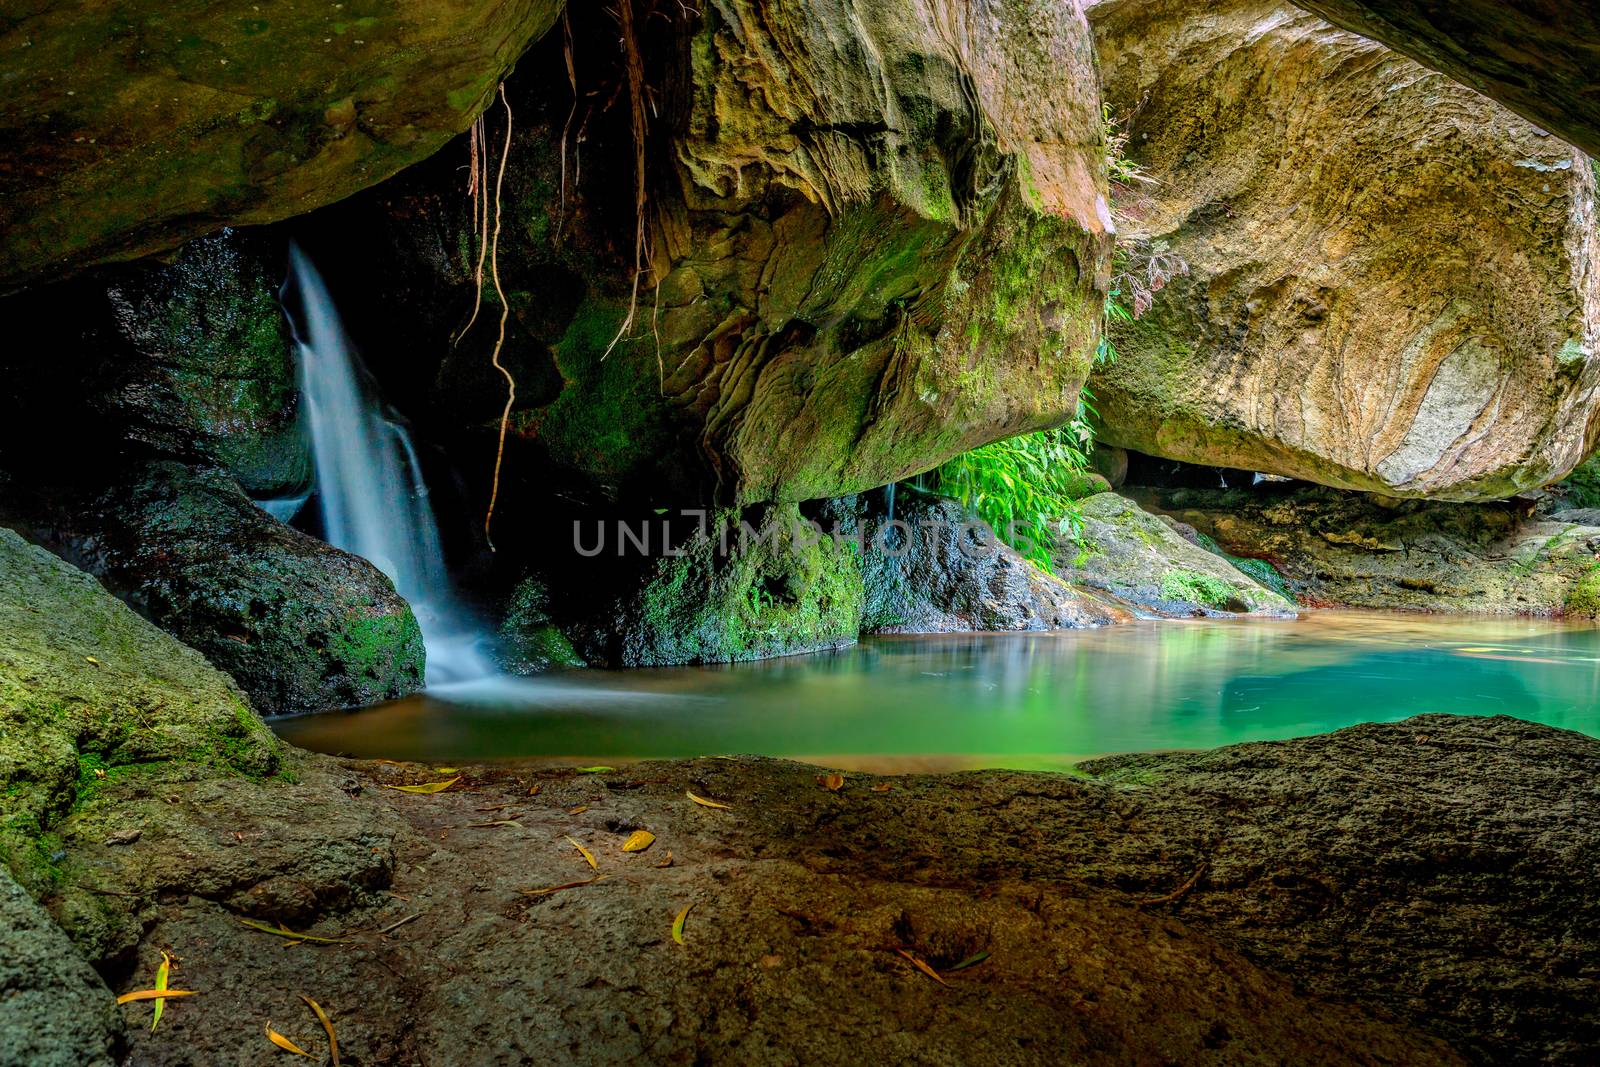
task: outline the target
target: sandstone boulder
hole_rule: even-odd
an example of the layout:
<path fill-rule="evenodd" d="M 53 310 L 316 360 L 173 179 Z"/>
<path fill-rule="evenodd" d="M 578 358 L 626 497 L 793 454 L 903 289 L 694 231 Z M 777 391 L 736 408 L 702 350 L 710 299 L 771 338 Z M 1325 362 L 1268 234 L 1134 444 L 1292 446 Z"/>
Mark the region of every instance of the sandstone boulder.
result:
<path fill-rule="evenodd" d="M 560 41 L 539 46 L 509 88 L 515 128 L 502 198 L 499 274 L 510 311 L 502 357 L 518 380 L 508 477 L 531 468 L 570 472 L 610 499 L 743 504 L 828 498 L 882 485 L 989 440 L 1066 421 L 1097 343 L 1109 242 L 1097 80 L 1087 22 L 1073 4 L 994 0 L 973 6 L 938 0 L 901 0 L 864 7 L 835 0 L 723 0 L 703 5 L 700 18 L 651 19 L 644 42 L 645 82 L 664 102 L 646 138 L 645 264 L 633 326 L 622 332 L 634 290 L 634 140 L 627 124 L 627 88 L 611 65 L 617 26 L 601 12 L 571 12 L 580 103 L 575 120 Z M 471 203 L 461 189 L 464 143 L 434 163 L 330 214 L 329 226 L 378 236 L 380 253 L 350 257 L 348 275 L 377 260 L 370 319 L 395 319 L 384 348 L 430 353 L 432 362 L 397 374 L 402 383 L 437 382 L 434 400 L 460 423 L 497 426 L 506 385 L 490 366 L 499 298 L 492 293 L 471 334 L 451 345 L 474 307 L 476 254 Z M 496 164 L 506 115 L 497 107 L 488 118 Z M 609 113 L 586 103 L 623 94 Z M 342 240 L 314 253 L 338 260 Z"/>
<path fill-rule="evenodd" d="M 1587 0 L 1518 0 L 1296 0 L 1297 4 L 1346 29 L 1381 42 L 1489 96 L 1591 154 L 1600 154 L 1600 31 L 1600 12 Z"/>
<path fill-rule="evenodd" d="M 1503 497 L 1555 480 L 1580 461 L 1595 438 L 1594 415 L 1600 371 L 1600 296 L 1594 174 L 1587 158 L 1491 101 L 1385 48 L 1285 5 L 1249 0 L 1203 5 L 1187 0 L 1109 0 L 1092 8 L 1110 105 L 1129 123 L 1131 157 L 1154 179 L 1119 196 L 1125 275 L 1140 275 L 1155 256 L 1188 263 L 1142 317 L 1115 329 L 1119 359 L 1094 377 L 1108 443 L 1196 463 L 1289 475 L 1343 488 L 1459 500 Z"/>
<path fill-rule="evenodd" d="M 8 145 L 0 179 L 0 291 L 93 264 L 159 252 L 224 224 L 265 222 L 300 214 L 348 195 L 430 155 L 469 124 L 528 43 L 547 31 L 562 7 L 560 0 L 406 0 L 299 6 L 189 1 L 121 3 L 75 0 L 8 9 L 0 40 L 7 67 L 0 99 L 0 141 Z"/>

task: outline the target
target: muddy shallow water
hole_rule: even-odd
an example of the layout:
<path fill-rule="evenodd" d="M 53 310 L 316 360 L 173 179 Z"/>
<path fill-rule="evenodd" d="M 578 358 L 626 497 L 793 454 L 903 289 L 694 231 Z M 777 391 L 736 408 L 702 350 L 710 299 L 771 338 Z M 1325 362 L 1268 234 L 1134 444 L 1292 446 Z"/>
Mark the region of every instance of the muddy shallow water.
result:
<path fill-rule="evenodd" d="M 1327 611 L 1290 621 L 1149 622 L 1094 631 L 873 638 L 844 651 L 731 666 L 562 672 L 531 679 L 500 679 L 440 689 L 378 707 L 275 721 L 278 733 L 299 746 L 330 753 L 437 761 L 540 757 L 589 761 L 743 753 L 800 758 L 850 769 L 925 770 L 983 767 L 1053 769 L 1102 753 L 1197 748 L 1326 732 L 1361 722 L 1391 721 L 1419 713 L 1504 714 L 1600 736 L 1600 628 L 1529 619 L 1489 619 Z"/>

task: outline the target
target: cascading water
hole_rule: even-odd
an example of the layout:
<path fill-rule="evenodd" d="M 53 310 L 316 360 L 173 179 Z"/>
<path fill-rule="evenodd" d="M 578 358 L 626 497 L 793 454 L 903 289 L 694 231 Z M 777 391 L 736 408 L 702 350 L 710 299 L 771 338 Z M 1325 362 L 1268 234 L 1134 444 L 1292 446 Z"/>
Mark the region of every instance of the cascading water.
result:
<path fill-rule="evenodd" d="M 388 576 L 416 613 L 427 651 L 427 681 L 430 686 L 473 680 L 495 673 L 481 649 L 482 638 L 455 594 L 444 565 L 438 529 L 414 446 L 403 425 L 384 416 L 382 405 L 355 357 L 325 283 L 303 251 L 291 244 L 289 286 L 299 295 L 300 315 L 293 319 L 299 378 L 315 469 L 315 487 L 327 542 L 370 561 Z"/>

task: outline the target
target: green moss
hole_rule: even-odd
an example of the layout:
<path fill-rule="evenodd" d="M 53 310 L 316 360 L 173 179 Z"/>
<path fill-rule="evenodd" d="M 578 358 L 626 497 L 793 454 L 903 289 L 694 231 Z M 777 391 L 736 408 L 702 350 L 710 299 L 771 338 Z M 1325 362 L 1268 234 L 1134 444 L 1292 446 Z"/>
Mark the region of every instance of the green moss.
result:
<path fill-rule="evenodd" d="M 1568 593 L 1565 603 L 1565 611 L 1568 616 L 1586 618 L 1600 618 L 1600 564 L 1597 564 L 1580 577 Z"/>
<path fill-rule="evenodd" d="M 1571 472 L 1557 486 L 1564 494 L 1566 503 L 1575 508 L 1600 508 L 1600 455 L 1586 460 Z"/>
<path fill-rule="evenodd" d="M 1213 576 L 1186 570 L 1173 570 L 1163 576 L 1160 589 L 1162 598 L 1174 601 L 1199 604 L 1219 608 L 1239 600 L 1237 592 L 1225 582 Z"/>
<path fill-rule="evenodd" d="M 334 633 L 329 649 L 342 672 L 367 676 L 383 683 L 391 676 L 402 678 L 421 678 L 425 672 L 425 656 L 419 627 L 414 615 L 408 613 L 401 615 L 387 614 L 351 618 L 344 627 Z M 408 654 L 396 659 L 395 650 L 405 650 Z"/>

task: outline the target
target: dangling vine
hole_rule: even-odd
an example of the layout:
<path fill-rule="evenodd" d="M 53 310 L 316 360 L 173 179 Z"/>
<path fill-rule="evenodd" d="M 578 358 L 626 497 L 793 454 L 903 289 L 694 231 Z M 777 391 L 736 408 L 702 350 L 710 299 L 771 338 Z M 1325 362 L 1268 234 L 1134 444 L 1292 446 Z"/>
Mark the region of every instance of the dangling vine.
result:
<path fill-rule="evenodd" d="M 653 257 L 649 254 L 646 238 L 646 220 L 647 196 L 645 146 L 648 129 L 647 124 L 643 62 L 633 18 L 632 0 L 618 0 L 618 17 L 624 51 L 629 95 L 631 129 L 634 148 L 636 221 L 634 247 L 635 258 L 628 311 L 619 330 L 602 355 L 603 361 L 632 327 L 636 316 L 640 274 L 649 265 L 654 274 Z"/>

